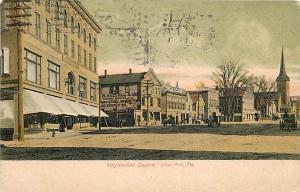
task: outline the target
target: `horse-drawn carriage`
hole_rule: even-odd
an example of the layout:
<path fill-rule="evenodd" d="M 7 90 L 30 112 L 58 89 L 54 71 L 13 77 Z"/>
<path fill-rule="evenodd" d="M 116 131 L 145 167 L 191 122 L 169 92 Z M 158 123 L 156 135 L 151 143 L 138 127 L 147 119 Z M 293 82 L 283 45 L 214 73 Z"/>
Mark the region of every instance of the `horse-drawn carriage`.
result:
<path fill-rule="evenodd" d="M 297 128 L 297 121 L 294 115 L 293 114 L 289 115 L 288 114 L 284 114 L 283 119 L 282 117 L 282 121 L 281 119 L 279 125 L 280 126 L 280 130 L 287 130 L 289 131 L 298 129 Z"/>

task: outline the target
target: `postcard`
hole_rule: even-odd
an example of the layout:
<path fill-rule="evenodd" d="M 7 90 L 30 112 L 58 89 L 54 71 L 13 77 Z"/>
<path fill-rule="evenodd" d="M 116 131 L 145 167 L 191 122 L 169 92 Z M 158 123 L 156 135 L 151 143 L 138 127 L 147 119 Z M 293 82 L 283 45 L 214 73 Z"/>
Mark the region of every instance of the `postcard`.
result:
<path fill-rule="evenodd" d="M 83 191 L 161 191 L 299 191 L 300 130 L 299 126 L 300 114 L 300 1 L 208 1 L 186 0 L 29 0 L 1 0 L 0 61 L 0 147 L 2 187 L 3 191 Z"/>

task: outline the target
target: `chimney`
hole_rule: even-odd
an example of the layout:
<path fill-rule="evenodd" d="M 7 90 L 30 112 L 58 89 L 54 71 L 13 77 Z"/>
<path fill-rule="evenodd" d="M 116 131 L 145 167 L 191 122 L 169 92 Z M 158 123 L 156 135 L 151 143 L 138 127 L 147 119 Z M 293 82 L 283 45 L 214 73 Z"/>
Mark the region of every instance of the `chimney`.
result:
<path fill-rule="evenodd" d="M 107 70 L 104 70 L 104 76 L 106 79 L 107 75 Z"/>
<path fill-rule="evenodd" d="M 129 74 L 132 74 L 132 70 L 133 69 L 129 68 Z"/>

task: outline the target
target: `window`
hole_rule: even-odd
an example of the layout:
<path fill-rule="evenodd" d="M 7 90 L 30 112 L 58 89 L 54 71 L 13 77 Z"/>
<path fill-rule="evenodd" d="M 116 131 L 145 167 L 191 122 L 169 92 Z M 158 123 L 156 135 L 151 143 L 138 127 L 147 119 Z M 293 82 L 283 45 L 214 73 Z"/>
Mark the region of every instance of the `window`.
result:
<path fill-rule="evenodd" d="M 79 77 L 79 97 L 84 98 L 86 99 L 87 97 L 87 80 L 84 78 L 80 76 Z"/>
<path fill-rule="evenodd" d="M 78 45 L 78 62 L 80 65 L 81 61 L 81 47 L 82 46 Z"/>
<path fill-rule="evenodd" d="M 75 43 L 72 39 L 71 44 L 71 57 L 74 58 L 75 58 Z"/>
<path fill-rule="evenodd" d="M 87 52 L 88 51 L 84 50 L 84 66 L 87 66 Z"/>
<path fill-rule="evenodd" d="M 41 57 L 32 52 L 25 50 L 26 69 L 26 80 L 29 81 L 39 84 L 41 84 Z"/>
<path fill-rule="evenodd" d="M 91 47 L 92 42 L 92 38 L 90 32 L 89 34 L 89 47 Z"/>
<path fill-rule="evenodd" d="M 50 12 L 51 2 L 51 0 L 46 0 L 45 4 L 45 8 L 47 12 Z"/>
<path fill-rule="evenodd" d="M 47 38 L 47 42 L 50 46 L 51 44 L 51 23 L 47 20 L 46 19 L 47 26 L 47 30 L 46 34 Z"/>
<path fill-rule="evenodd" d="M 35 13 L 36 17 L 36 25 L 35 23 L 36 27 L 35 25 L 36 29 L 36 37 L 37 35 L 40 39 L 41 37 L 41 28 L 40 15 L 37 13 Z"/>
<path fill-rule="evenodd" d="M 96 83 L 92 82 L 90 84 L 90 100 L 92 101 L 96 101 Z"/>
<path fill-rule="evenodd" d="M 145 106 L 145 100 L 146 100 L 144 96 L 142 99 L 142 105 Z"/>
<path fill-rule="evenodd" d="M 95 37 L 94 39 L 94 51 L 96 51 L 97 45 L 97 41 Z"/>
<path fill-rule="evenodd" d="M 125 87 L 125 93 L 130 93 L 130 87 L 131 86 L 127 85 Z"/>
<path fill-rule="evenodd" d="M 78 28 L 78 38 L 82 37 L 81 36 L 81 27 L 79 22 L 77 26 Z"/>
<path fill-rule="evenodd" d="M 75 83 L 75 78 L 72 72 L 69 72 L 68 75 L 68 94 L 75 95 L 76 91 L 75 93 L 76 90 Z"/>
<path fill-rule="evenodd" d="M 109 89 L 109 94 L 113 94 L 113 86 L 110 86 Z"/>
<path fill-rule="evenodd" d="M 95 56 L 94 59 L 94 66 L 93 71 L 96 72 L 97 68 L 97 61 Z"/>
<path fill-rule="evenodd" d="M 119 86 L 114 86 L 113 89 L 113 93 L 115 94 L 119 94 Z"/>
<path fill-rule="evenodd" d="M 89 69 L 92 70 L 92 56 L 93 55 L 89 54 Z"/>
<path fill-rule="evenodd" d="M 60 43 L 61 39 L 60 41 L 61 37 L 61 34 L 60 29 L 56 28 L 56 47 L 59 51 L 60 49 Z"/>
<path fill-rule="evenodd" d="M 64 27 L 68 27 L 68 17 L 67 12 L 68 11 L 64 10 Z"/>
<path fill-rule="evenodd" d="M 157 103 L 158 107 L 161 107 L 161 102 L 160 98 L 157 98 Z"/>
<path fill-rule="evenodd" d="M 55 18 L 57 23 L 59 23 L 60 17 L 60 8 L 59 3 L 60 2 L 56 1 L 55 10 Z"/>
<path fill-rule="evenodd" d="M 67 56 L 68 52 L 68 37 L 65 33 L 64 36 L 64 54 L 66 54 Z"/>
<path fill-rule="evenodd" d="M 83 36 L 84 35 L 83 39 L 84 37 L 84 43 L 86 43 L 87 33 L 86 34 L 86 30 L 85 28 L 83 34 L 84 32 Z"/>
<path fill-rule="evenodd" d="M 75 24 L 73 16 L 71 18 L 71 32 L 74 33 L 75 31 Z"/>
<path fill-rule="evenodd" d="M 154 98 L 150 97 L 150 105 L 152 108 L 153 104 L 153 99 Z"/>
<path fill-rule="evenodd" d="M 56 89 L 56 90 L 60 90 L 60 66 L 50 61 L 48 61 L 48 84 L 49 88 Z"/>

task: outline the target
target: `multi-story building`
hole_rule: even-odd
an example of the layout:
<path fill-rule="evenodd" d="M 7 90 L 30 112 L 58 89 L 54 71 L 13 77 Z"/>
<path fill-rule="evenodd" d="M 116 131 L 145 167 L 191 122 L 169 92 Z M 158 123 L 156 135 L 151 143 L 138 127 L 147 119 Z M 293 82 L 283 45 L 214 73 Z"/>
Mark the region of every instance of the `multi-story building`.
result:
<path fill-rule="evenodd" d="M 82 4 L 77 0 L 68 1 L 66 0 L 34 0 L 30 3 L 23 3 L 27 6 L 22 14 L 28 14 L 26 21 L 29 25 L 19 30 L 14 27 L 7 27 L 16 25 L 15 21 L 11 19 L 17 9 L 15 4 L 8 0 L 4 2 L 5 11 L 3 17 L 5 19 L 2 34 L 2 46 L 9 50 L 9 66 L 8 73 L 1 76 L 1 89 L 2 95 L 9 96 L 17 101 L 18 89 L 19 82 L 23 84 L 23 94 L 25 121 L 24 119 L 25 128 L 42 126 L 46 127 L 51 124 L 55 124 L 64 122 L 69 128 L 74 127 L 85 127 L 90 126 L 89 116 L 98 116 L 98 96 L 97 92 L 98 76 L 96 72 L 97 66 L 97 34 L 101 32 L 101 29 L 95 20 Z M 13 118 L 16 126 L 17 124 L 17 102 L 11 102 L 15 104 L 11 109 L 15 114 Z M 23 81 L 18 81 L 18 76 L 21 72 Z"/>
<path fill-rule="evenodd" d="M 201 95 L 200 94 L 196 95 L 195 94 L 191 96 L 189 92 L 187 92 L 187 111 L 190 115 L 190 124 L 195 124 L 196 122 L 196 120 L 203 120 L 204 118 L 204 113 L 205 103 Z"/>
<path fill-rule="evenodd" d="M 220 111 L 223 116 L 224 116 L 226 121 L 234 121 L 238 122 L 245 121 L 250 121 L 255 119 L 255 115 L 256 111 L 254 107 L 254 94 L 252 89 L 246 88 L 237 88 L 233 89 L 229 89 L 223 90 L 221 91 L 220 100 Z"/>
<path fill-rule="evenodd" d="M 178 83 L 176 87 L 171 87 L 171 86 L 163 88 L 162 93 L 161 111 L 162 115 L 162 120 L 169 118 L 175 119 L 174 120 L 176 125 L 177 124 L 182 124 L 189 123 L 190 119 L 191 118 L 189 113 L 187 113 L 187 92 L 183 89 L 178 87 Z"/>
<path fill-rule="evenodd" d="M 161 125 L 161 84 L 151 68 L 148 72 L 137 73 L 133 73 L 131 69 L 129 69 L 129 73 L 123 74 L 118 74 L 108 75 L 106 69 L 104 75 L 100 76 L 101 94 L 101 109 L 109 115 L 108 126 L 120 126 L 121 124 L 124 126 L 142 126 Z"/>
<path fill-rule="evenodd" d="M 209 116 L 215 113 L 218 115 L 219 115 L 219 91 L 215 89 L 211 88 L 204 88 L 204 89 L 197 91 L 189 91 L 190 96 L 193 97 L 197 97 L 195 98 L 201 97 L 204 101 L 204 112 L 203 116 L 200 116 L 201 119 L 206 120 L 210 117 Z"/>

